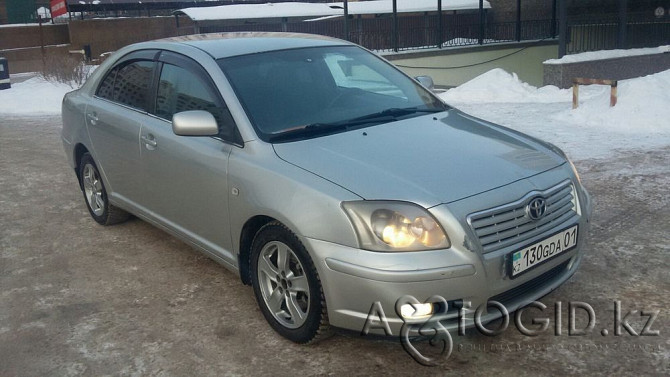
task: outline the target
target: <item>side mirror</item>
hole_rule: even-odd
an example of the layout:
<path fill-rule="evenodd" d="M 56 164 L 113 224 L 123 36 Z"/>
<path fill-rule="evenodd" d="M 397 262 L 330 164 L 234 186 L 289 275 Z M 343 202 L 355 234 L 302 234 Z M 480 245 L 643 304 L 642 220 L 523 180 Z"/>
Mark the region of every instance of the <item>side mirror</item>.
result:
<path fill-rule="evenodd" d="M 201 110 L 192 110 L 177 113 L 173 115 L 172 122 L 172 127 L 174 134 L 182 136 L 216 136 L 219 132 L 217 122 L 211 113 Z"/>
<path fill-rule="evenodd" d="M 429 76 L 418 76 L 414 78 L 423 86 L 427 89 L 431 91 L 435 90 L 433 79 Z"/>

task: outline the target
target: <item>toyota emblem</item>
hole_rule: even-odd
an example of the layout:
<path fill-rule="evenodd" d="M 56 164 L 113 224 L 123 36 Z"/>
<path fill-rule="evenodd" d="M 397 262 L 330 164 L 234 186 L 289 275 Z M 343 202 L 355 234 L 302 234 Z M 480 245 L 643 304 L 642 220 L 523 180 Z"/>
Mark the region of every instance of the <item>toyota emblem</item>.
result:
<path fill-rule="evenodd" d="M 546 211 L 546 200 L 541 197 L 534 197 L 528 204 L 526 208 L 529 217 L 533 220 L 538 220 L 544 216 Z"/>

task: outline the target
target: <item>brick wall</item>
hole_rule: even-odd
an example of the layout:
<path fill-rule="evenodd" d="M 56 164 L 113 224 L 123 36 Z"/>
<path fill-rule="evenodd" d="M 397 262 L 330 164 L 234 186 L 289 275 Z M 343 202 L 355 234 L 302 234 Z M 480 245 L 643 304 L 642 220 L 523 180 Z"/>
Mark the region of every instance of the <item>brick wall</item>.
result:
<path fill-rule="evenodd" d="M 75 49 L 80 49 L 85 45 L 90 45 L 94 58 L 105 52 L 114 51 L 129 44 L 156 39 L 177 36 L 178 32 L 174 17 L 146 17 L 140 18 L 101 19 L 85 20 L 73 20 L 69 25 L 71 46 Z M 180 17 L 180 27 L 188 27 L 192 26 L 189 20 Z"/>
<path fill-rule="evenodd" d="M 42 49 L 39 47 L 31 47 L 27 48 L 24 48 L 0 51 L 0 56 L 6 57 L 8 61 L 10 74 L 29 72 L 37 72 L 42 70 L 43 66 L 43 60 Z M 56 55 L 68 55 L 69 46 L 53 46 L 45 47 L 44 52 L 44 57 Z"/>
<path fill-rule="evenodd" d="M 20 48 L 41 46 L 41 41 L 46 45 L 52 45 L 65 44 L 69 43 L 69 36 L 67 24 L 43 24 L 41 28 L 37 25 L 25 26 L 7 26 L 0 28 L 0 50 Z"/>

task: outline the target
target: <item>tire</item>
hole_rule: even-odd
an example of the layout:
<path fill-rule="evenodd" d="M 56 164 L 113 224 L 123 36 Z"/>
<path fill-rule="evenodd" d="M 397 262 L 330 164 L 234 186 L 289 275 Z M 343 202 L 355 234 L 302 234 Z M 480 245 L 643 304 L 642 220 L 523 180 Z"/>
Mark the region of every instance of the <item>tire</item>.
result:
<path fill-rule="evenodd" d="M 102 225 L 113 225 L 127 220 L 130 216 L 127 212 L 110 204 L 108 200 L 107 192 L 96 164 L 92 157 L 89 153 L 85 153 L 82 157 L 79 164 L 79 177 L 80 185 L 89 212 L 95 221 Z"/>
<path fill-rule="evenodd" d="M 256 235 L 252 243 L 251 278 L 255 296 L 262 313 L 273 329 L 285 338 L 297 343 L 304 344 L 319 341 L 331 335 L 324 296 L 319 277 L 312 260 L 297 236 L 282 224 L 278 222 L 271 222 L 262 227 Z M 284 263 L 280 263 L 281 254 L 283 258 Z"/>

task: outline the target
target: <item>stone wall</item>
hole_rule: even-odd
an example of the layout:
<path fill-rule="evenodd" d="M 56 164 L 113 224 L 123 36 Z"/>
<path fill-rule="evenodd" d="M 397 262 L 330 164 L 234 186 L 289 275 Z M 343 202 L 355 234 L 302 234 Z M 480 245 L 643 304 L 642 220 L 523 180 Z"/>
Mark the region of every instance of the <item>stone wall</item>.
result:
<path fill-rule="evenodd" d="M 572 86 L 572 79 L 577 78 L 606 79 L 617 80 L 621 80 L 644 76 L 670 69 L 670 52 L 665 53 L 626 57 L 560 64 L 544 64 L 544 85 L 554 85 L 560 88 L 568 88 Z"/>

